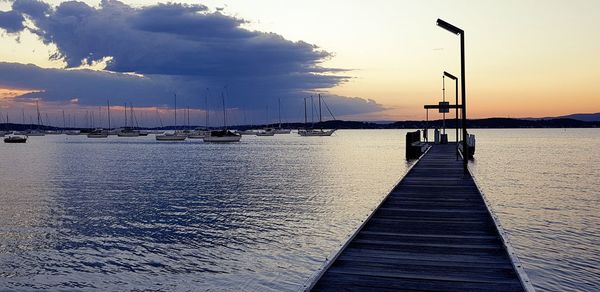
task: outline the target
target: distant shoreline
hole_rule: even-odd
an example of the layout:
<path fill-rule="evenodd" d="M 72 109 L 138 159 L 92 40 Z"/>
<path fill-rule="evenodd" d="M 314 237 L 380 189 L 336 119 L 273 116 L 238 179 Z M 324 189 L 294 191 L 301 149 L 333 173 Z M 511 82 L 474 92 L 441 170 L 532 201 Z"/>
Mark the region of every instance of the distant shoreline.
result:
<path fill-rule="evenodd" d="M 536 120 L 528 119 L 498 118 L 487 118 L 483 119 L 473 119 L 467 121 L 468 128 L 484 128 L 500 129 L 504 128 L 508 129 L 515 128 L 600 128 L 600 121 L 584 121 L 566 118 L 546 119 L 540 119 Z M 443 120 L 421 121 L 399 121 L 387 123 L 375 122 L 333 120 L 320 123 L 309 123 L 308 127 L 336 129 L 421 129 L 426 127 L 431 128 L 442 128 Z M 75 130 L 90 130 L 91 128 L 85 128 L 78 127 L 68 128 L 30 124 L 0 123 L 0 131 L 20 131 L 30 129 L 36 129 L 48 131 Z M 172 126 L 160 127 L 140 127 L 137 129 L 150 130 L 163 130 L 186 129 L 203 128 L 203 126 L 192 125 L 194 126 L 180 126 L 176 127 Z M 261 129 L 267 127 L 279 127 L 279 124 L 272 124 L 268 125 L 239 125 L 229 126 L 229 128 L 242 130 L 253 129 Z M 304 128 L 307 126 L 303 123 L 282 123 L 283 128 L 293 129 Z M 455 119 L 446 119 L 446 128 L 454 128 Z M 221 127 L 210 127 L 213 129 L 218 129 Z"/>

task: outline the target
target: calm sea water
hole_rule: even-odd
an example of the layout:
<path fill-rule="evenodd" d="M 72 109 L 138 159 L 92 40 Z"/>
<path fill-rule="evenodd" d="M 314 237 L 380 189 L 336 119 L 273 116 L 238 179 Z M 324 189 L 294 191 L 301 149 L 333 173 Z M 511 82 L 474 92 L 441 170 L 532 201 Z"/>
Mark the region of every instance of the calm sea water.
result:
<path fill-rule="evenodd" d="M 485 193 L 509 234 L 510 238 L 534 285 L 539 291 L 600 291 L 600 129 L 504 129 L 500 130 L 473 130 L 478 140 L 476 158 L 471 166 L 478 183 Z"/>
<path fill-rule="evenodd" d="M 229 289 L 234 290 L 296 290 L 394 185 L 406 168 L 403 145 L 404 131 L 341 131 L 332 137 L 300 137 L 294 134 L 271 137 L 244 137 L 240 144 L 206 144 L 200 141 L 177 143 L 156 142 L 154 137 L 93 139 L 76 136 L 31 137 L 27 144 L 0 144 L 0 223 L 0 287 L 38 289 L 69 288 L 107 290 L 158 289 L 167 290 Z"/>
<path fill-rule="evenodd" d="M 225 145 L 205 144 L 200 141 L 177 143 L 158 143 L 153 137 L 93 139 L 75 136 L 31 137 L 26 145 L 0 144 L 0 287 L 19 290 L 56 289 L 97 290 L 297 290 L 304 283 L 398 181 L 409 165 L 404 159 L 404 130 L 360 131 L 338 131 L 332 138 L 300 137 L 293 134 L 273 137 L 244 137 L 241 143 Z M 600 130 L 557 130 L 477 130 L 478 146 L 476 159 L 471 166 L 481 186 L 492 203 L 536 287 L 542 290 L 599 290 L 600 220 L 598 209 L 600 197 Z"/>

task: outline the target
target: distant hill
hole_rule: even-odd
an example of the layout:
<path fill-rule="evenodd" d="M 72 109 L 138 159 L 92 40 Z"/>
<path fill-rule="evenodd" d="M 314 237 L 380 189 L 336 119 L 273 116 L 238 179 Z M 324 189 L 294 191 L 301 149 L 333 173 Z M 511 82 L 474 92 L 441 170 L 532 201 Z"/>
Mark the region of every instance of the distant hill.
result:
<path fill-rule="evenodd" d="M 562 116 L 553 117 L 535 118 L 523 118 L 526 120 L 537 120 L 544 119 L 542 120 L 559 119 L 571 119 L 588 122 L 595 122 L 600 121 L 600 113 L 579 113 L 575 114 L 571 114 Z"/>
<path fill-rule="evenodd" d="M 600 113 L 587 113 L 585 114 L 572 114 L 564 116 L 556 117 L 559 118 L 566 118 L 578 120 L 582 121 L 591 122 L 600 121 Z"/>
<path fill-rule="evenodd" d="M 485 119 L 478 119 L 468 120 L 468 128 L 600 128 L 600 120 L 596 121 L 587 121 L 571 118 L 525 119 L 503 118 L 487 118 Z M 340 129 L 421 129 L 426 126 L 429 128 L 442 128 L 443 120 L 434 120 L 426 122 L 422 120 L 412 121 L 401 121 L 384 123 L 380 122 L 348 121 L 338 120 L 333 120 L 315 124 L 311 126 L 315 128 Z M 27 125 L 17 124 L 8 124 L 4 123 L 0 125 L 0 130 L 24 130 L 29 129 L 52 130 L 61 130 L 61 128 L 48 126 Z M 250 129 L 261 129 L 266 127 L 266 125 L 237 125 L 230 128 L 243 130 Z M 299 129 L 308 126 L 303 123 L 284 123 L 282 126 L 289 129 Z M 446 122 L 446 128 L 455 128 L 454 119 L 448 119 Z M 142 128 L 149 130 L 171 130 L 175 127 L 169 126 L 158 128 Z M 78 128 L 78 130 L 89 131 L 92 129 Z M 190 126 L 185 128 L 193 129 L 198 126 Z M 268 127 L 275 127 L 279 125 L 273 124 Z M 177 127 L 181 129 L 184 127 Z"/>

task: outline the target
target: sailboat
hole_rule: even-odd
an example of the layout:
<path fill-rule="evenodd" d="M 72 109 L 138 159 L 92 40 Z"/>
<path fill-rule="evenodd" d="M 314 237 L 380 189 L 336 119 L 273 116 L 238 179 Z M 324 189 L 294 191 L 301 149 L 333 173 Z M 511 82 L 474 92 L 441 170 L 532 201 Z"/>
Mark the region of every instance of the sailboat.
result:
<path fill-rule="evenodd" d="M 209 135 L 203 138 L 204 143 L 205 142 L 238 142 L 241 140 L 241 136 L 239 133 L 233 132 L 227 129 L 226 117 L 225 102 L 225 98 L 222 92 L 221 94 L 223 107 L 224 129 L 217 131 L 211 131 Z"/>
<path fill-rule="evenodd" d="M 41 118 L 40 114 L 38 101 L 36 100 L 37 119 L 38 129 L 36 130 L 30 130 L 26 131 L 26 135 L 29 136 L 45 136 L 45 132 L 39 129 L 41 126 Z"/>
<path fill-rule="evenodd" d="M 109 131 L 101 128 L 97 128 L 95 129 L 89 133 L 87 135 L 88 138 L 107 138 L 109 134 Z M 99 110 L 99 117 L 101 116 Z"/>
<path fill-rule="evenodd" d="M 325 130 L 321 128 L 319 129 L 308 128 L 304 127 L 306 128 L 298 130 L 298 134 L 301 136 L 330 136 L 338 129 L 333 129 Z M 323 126 L 322 125 L 322 119 L 321 100 L 321 96 L 320 94 L 318 95 L 319 99 L 319 125 Z M 305 126 L 307 122 L 306 119 L 306 99 L 304 100 L 305 104 Z"/>
<path fill-rule="evenodd" d="M 26 143 L 28 136 L 26 135 L 20 135 L 10 134 L 8 137 L 4 138 L 4 142 L 7 143 Z"/>
<path fill-rule="evenodd" d="M 180 134 L 176 131 L 173 133 L 165 133 L 161 135 L 156 135 L 155 138 L 158 141 L 184 141 L 187 137 L 187 135 L 184 135 Z M 177 111 L 176 94 L 174 94 L 175 108 L 174 106 L 175 128 L 177 128 Z"/>
<path fill-rule="evenodd" d="M 108 131 L 105 130 L 100 128 L 98 128 L 87 134 L 88 139 L 89 138 L 107 138 L 108 136 Z"/>
<path fill-rule="evenodd" d="M 256 136 L 274 136 L 276 132 L 275 129 L 269 127 L 265 127 L 265 128 L 257 132 L 256 131 Z M 266 110 L 266 125 L 269 125 L 268 107 L 267 105 Z"/>
<path fill-rule="evenodd" d="M 124 107 L 125 121 L 125 125 L 117 134 L 118 137 L 139 137 L 140 135 L 140 131 L 136 130 L 133 126 L 133 120 L 134 122 L 133 113 L 133 108 L 134 107 L 130 106 L 130 113 L 131 111 L 130 117 L 131 123 L 131 127 L 127 126 L 128 119 L 127 112 L 127 104 L 125 103 Z"/>
<path fill-rule="evenodd" d="M 282 128 L 281 115 L 281 100 L 279 97 L 278 101 L 278 105 L 279 121 L 279 126 L 276 130 L 275 128 L 275 134 L 290 134 L 292 130 L 288 129 L 284 129 Z"/>
<path fill-rule="evenodd" d="M 205 97 L 205 128 L 198 128 L 194 129 L 191 133 L 188 134 L 188 138 L 191 139 L 202 139 L 210 134 L 209 128 L 208 124 L 209 124 L 208 103 L 208 90 L 207 88 L 207 93 Z M 189 112 L 188 114 L 188 121 L 189 119 Z M 188 128 L 189 126 L 189 120 L 188 122 Z"/>

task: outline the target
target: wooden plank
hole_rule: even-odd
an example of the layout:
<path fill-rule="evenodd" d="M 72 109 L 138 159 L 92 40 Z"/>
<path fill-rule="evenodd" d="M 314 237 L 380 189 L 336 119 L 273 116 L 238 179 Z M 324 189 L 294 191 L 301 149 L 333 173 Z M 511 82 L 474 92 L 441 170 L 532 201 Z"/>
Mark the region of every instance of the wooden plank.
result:
<path fill-rule="evenodd" d="M 465 174 L 460 160 L 456 160 L 456 144 L 434 146 L 418 161 L 343 247 L 333 260 L 329 261 L 324 270 L 307 286 L 308 290 L 357 291 L 409 291 L 413 290 L 436 291 L 523 291 L 525 287 L 520 280 L 520 275 L 507 251 L 505 242 L 498 230 L 497 220 L 493 218 L 479 189 L 470 174 Z"/>

